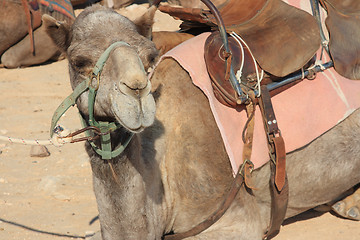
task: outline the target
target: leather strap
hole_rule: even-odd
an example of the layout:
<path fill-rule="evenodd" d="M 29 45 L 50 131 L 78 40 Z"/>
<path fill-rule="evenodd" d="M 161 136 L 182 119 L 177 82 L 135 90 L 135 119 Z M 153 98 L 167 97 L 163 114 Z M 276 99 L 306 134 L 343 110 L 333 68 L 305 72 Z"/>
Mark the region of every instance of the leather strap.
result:
<path fill-rule="evenodd" d="M 30 39 L 31 48 L 31 52 L 34 56 L 35 54 L 35 47 L 33 30 L 40 26 L 41 24 L 41 16 L 40 11 L 36 11 L 32 9 L 29 8 L 29 5 L 27 0 L 21 0 L 25 13 L 28 26 L 28 32 Z"/>
<path fill-rule="evenodd" d="M 246 187 L 250 188 L 251 189 L 255 189 L 255 186 L 252 180 L 251 174 L 254 167 L 253 163 L 251 161 L 253 139 L 255 120 L 254 121 L 255 115 L 255 95 L 253 91 L 252 91 L 250 92 L 249 93 L 249 99 L 250 101 L 246 106 L 248 120 L 245 125 L 243 133 L 243 140 L 244 144 L 243 153 L 242 158 L 243 156 L 244 172 L 244 179 Z"/>
<path fill-rule="evenodd" d="M 271 172 L 270 182 L 271 204 L 271 212 L 270 223 L 263 237 L 264 240 L 268 240 L 274 237 L 279 233 L 281 225 L 285 217 L 288 201 L 288 197 L 289 191 L 287 178 L 285 175 L 285 184 L 282 190 L 283 191 L 278 191 L 276 187 L 275 186 L 275 165 L 271 160 L 270 164 Z"/>
<path fill-rule="evenodd" d="M 270 97 L 269 91 L 265 85 L 264 84 L 261 88 L 260 106 L 263 117 L 264 124 L 265 130 L 268 135 L 274 135 L 279 134 L 280 131 L 278 127 L 277 121 L 275 115 Z"/>
<path fill-rule="evenodd" d="M 263 239 L 270 239 L 278 234 L 282 223 L 285 217 L 288 201 L 288 193 L 289 195 L 288 183 L 286 173 L 286 154 L 284 141 L 280 132 L 272 105 L 269 92 L 265 85 L 261 87 L 261 95 L 259 103 L 262 114 L 263 115 L 264 127 L 268 137 L 269 154 L 271 159 L 270 164 L 271 174 L 270 179 L 271 201 L 271 212 L 270 223 L 264 235 Z"/>
<path fill-rule="evenodd" d="M 26 18 L 28 26 L 28 31 L 30 39 L 31 47 L 31 51 L 34 55 L 35 50 L 34 45 L 33 35 L 32 20 L 31 13 L 28 5 L 27 0 L 22 0 L 22 4 L 24 8 L 26 16 Z"/>
<path fill-rule="evenodd" d="M 275 155 L 276 159 L 276 163 L 275 180 L 275 186 L 277 187 L 278 191 L 282 191 L 283 188 L 285 184 L 286 178 L 286 157 L 285 146 L 283 138 L 281 136 L 273 138 Z"/>

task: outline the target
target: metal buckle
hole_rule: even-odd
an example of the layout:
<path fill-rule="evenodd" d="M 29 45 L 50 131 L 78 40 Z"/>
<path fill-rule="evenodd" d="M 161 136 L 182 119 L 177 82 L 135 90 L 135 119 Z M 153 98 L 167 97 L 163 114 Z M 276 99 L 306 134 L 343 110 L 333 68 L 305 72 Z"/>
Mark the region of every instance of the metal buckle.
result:
<path fill-rule="evenodd" d="M 89 82 L 89 89 L 90 87 L 93 88 L 96 92 L 99 88 L 100 84 L 100 73 L 96 74 L 93 72 L 92 71 L 89 77 L 90 81 Z M 96 87 L 92 87 L 94 86 L 92 85 L 94 81 L 97 82 L 97 86 Z"/>
<path fill-rule="evenodd" d="M 267 136 L 269 144 L 268 144 L 270 160 L 275 164 L 276 164 L 275 154 L 274 143 L 273 139 L 277 137 L 281 137 L 282 135 L 280 130 L 279 128 L 276 132 L 268 133 L 267 132 Z"/>
<path fill-rule="evenodd" d="M 244 169 L 247 162 L 250 166 L 250 172 L 251 174 L 254 169 L 254 165 L 251 160 L 247 159 L 246 158 L 239 168 L 238 172 L 244 177 Z"/>

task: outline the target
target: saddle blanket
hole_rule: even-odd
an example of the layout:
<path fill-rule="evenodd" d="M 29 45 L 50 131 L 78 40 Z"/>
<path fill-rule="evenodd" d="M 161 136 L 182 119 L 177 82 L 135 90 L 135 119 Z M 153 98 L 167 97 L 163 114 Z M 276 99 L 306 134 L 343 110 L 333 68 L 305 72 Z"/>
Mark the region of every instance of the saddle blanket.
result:
<path fill-rule="evenodd" d="M 42 6 L 41 8 L 42 14 L 48 14 L 52 16 L 53 16 L 54 12 L 54 11 L 57 12 L 70 19 L 73 20 L 75 19 L 75 15 L 72 4 L 71 4 L 70 0 L 37 0 L 38 3 Z M 63 20 L 63 19 L 56 16 L 54 16 L 57 20 Z"/>
<path fill-rule="evenodd" d="M 342 77 L 332 68 L 323 72 L 317 73 L 316 79 L 312 80 L 305 79 L 301 82 L 272 98 L 273 105 L 278 124 L 285 142 L 286 152 L 288 153 L 306 145 L 333 127 L 347 117 L 360 106 L 360 81 L 350 80 Z M 184 42 L 168 52 L 159 59 L 169 58 L 173 58 L 188 72 L 192 79 L 194 85 L 201 89 L 208 99 L 213 114 L 220 132 L 234 172 L 235 174 L 238 168 L 243 162 L 242 156 L 243 144 L 241 136 L 244 125 L 247 119 L 246 111 L 237 111 L 236 109 L 224 106 L 215 98 L 204 60 L 204 44 L 206 39 L 210 33 L 204 33 Z M 267 141 L 262 120 L 262 116 L 258 106 L 255 113 L 255 124 L 252 155 L 251 160 L 254 164 L 256 169 L 262 166 L 269 160 Z M 323 55 L 323 62 L 327 62 L 330 58 Z"/>

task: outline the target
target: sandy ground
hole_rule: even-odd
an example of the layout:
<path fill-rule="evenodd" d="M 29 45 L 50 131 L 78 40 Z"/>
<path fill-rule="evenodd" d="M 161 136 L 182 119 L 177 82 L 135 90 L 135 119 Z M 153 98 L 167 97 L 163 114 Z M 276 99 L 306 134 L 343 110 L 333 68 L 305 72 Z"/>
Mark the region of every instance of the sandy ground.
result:
<path fill-rule="evenodd" d="M 0 240 L 12 240 L 85 239 L 86 235 L 90 235 L 99 230 L 99 223 L 97 219 L 97 208 L 92 188 L 91 169 L 82 143 L 68 144 L 61 147 L 47 146 L 51 156 L 42 158 L 30 156 L 31 145 L 12 144 L 4 141 L 0 143 Z M 71 93 L 66 60 L 22 69 L 0 69 L 0 135 L 29 139 L 48 139 L 51 117 L 58 104 Z M 321 214 L 311 211 L 286 221 L 280 233 L 274 240 L 282 240 L 289 239 L 293 240 L 308 239 L 335 240 L 353 240 L 360 239 L 360 223 L 340 218 L 330 213 Z M 157 12 L 154 30 L 175 30 L 180 23 Z M 81 128 L 76 109 L 72 108 L 62 119 L 61 123 L 72 131 Z M 145 10 L 145 5 L 134 5 L 120 11 L 131 18 Z"/>

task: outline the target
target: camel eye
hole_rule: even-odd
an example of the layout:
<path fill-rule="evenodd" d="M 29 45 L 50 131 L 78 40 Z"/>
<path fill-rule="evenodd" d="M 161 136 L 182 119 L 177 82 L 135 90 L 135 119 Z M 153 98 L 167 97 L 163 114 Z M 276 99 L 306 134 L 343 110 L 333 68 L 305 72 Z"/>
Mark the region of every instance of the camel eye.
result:
<path fill-rule="evenodd" d="M 71 63 L 73 66 L 79 70 L 84 68 L 91 67 L 92 65 L 92 61 L 88 58 L 81 56 L 79 56 L 74 59 L 73 60 Z"/>
<path fill-rule="evenodd" d="M 144 66 L 145 70 L 149 70 L 148 69 L 153 67 L 156 63 L 158 59 L 159 55 L 157 51 L 151 53 L 146 56 L 145 61 L 143 61 Z"/>
<path fill-rule="evenodd" d="M 158 52 L 152 54 L 151 53 L 148 57 L 149 66 L 152 67 L 156 62 L 158 58 Z"/>

